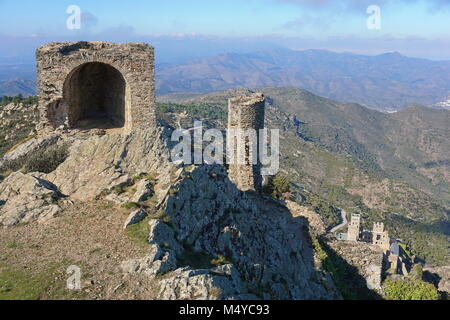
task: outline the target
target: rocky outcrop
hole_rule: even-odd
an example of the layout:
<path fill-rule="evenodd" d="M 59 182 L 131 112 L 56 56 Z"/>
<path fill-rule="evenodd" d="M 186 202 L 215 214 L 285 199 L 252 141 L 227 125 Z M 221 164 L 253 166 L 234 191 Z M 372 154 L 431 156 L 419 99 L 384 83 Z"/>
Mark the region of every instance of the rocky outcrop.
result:
<path fill-rule="evenodd" d="M 21 144 L 14 149 L 10 152 L 5 154 L 3 158 L 0 162 L 0 167 L 3 162 L 13 161 L 26 156 L 30 155 L 30 154 L 53 144 L 57 142 L 60 136 L 56 135 L 45 135 L 47 136 L 33 138 Z"/>
<path fill-rule="evenodd" d="M 377 246 L 361 242 L 339 241 L 332 241 L 328 243 L 332 249 L 351 267 L 353 267 L 360 277 L 364 278 L 368 289 L 381 289 L 382 272 L 384 251 Z"/>
<path fill-rule="evenodd" d="M 0 225 L 11 226 L 20 223 L 26 223 L 34 221 L 45 222 L 57 215 L 61 210 L 57 203 L 59 197 L 59 193 L 56 186 L 42 179 L 39 174 L 25 174 L 17 172 L 10 175 L 0 186 Z"/>
<path fill-rule="evenodd" d="M 103 97 L 114 98 L 103 101 L 106 108 L 111 108 L 111 105 L 123 100 L 124 113 L 122 114 L 125 130 L 154 128 L 156 122 L 155 117 L 154 48 L 144 43 L 128 43 L 118 44 L 106 42 L 70 42 L 50 43 L 40 47 L 36 50 L 38 89 L 40 100 L 39 106 L 41 117 L 38 131 L 51 131 L 67 124 L 72 128 L 77 121 L 83 116 L 79 101 L 85 95 L 102 93 Z M 86 72 L 88 76 L 87 78 L 80 77 Z M 94 102 L 90 107 L 97 107 Z M 126 82 L 126 89 L 122 87 Z"/>
<path fill-rule="evenodd" d="M 169 248 L 178 254 L 182 253 L 183 249 L 175 238 L 175 234 L 174 230 L 167 225 L 161 221 L 156 219 L 150 221 L 149 224 L 150 229 L 148 241 L 151 244 L 155 244 Z"/>
<path fill-rule="evenodd" d="M 326 233 L 326 227 L 319 215 L 306 207 L 300 205 L 295 202 L 287 200 L 286 203 L 287 207 L 290 211 L 294 217 L 303 217 L 307 219 L 310 229 L 314 234 L 318 235 L 322 235 Z"/>
<path fill-rule="evenodd" d="M 432 283 L 437 287 L 439 291 L 448 294 L 446 295 L 450 295 L 450 266 L 445 266 L 441 267 L 425 267 L 424 270 L 424 280 L 425 280 Z"/>
<path fill-rule="evenodd" d="M 240 192 L 229 179 L 223 168 L 219 166 L 203 166 L 190 171 L 183 171 L 181 180 L 173 185 L 161 208 L 171 221 L 170 225 L 162 225 L 160 221 L 153 222 L 148 242 L 162 246 L 166 241 L 166 247 L 178 252 L 176 256 L 183 256 L 185 249 L 211 257 L 222 257 L 223 265 L 201 269 L 195 269 L 178 261 L 178 269 L 166 275 L 161 282 L 161 298 L 174 299 L 232 299 L 240 297 L 255 297 L 267 299 L 336 299 L 340 296 L 330 279 L 322 276 L 321 270 L 315 269 L 312 249 L 309 237 L 307 220 L 302 217 L 294 218 L 284 205 L 270 198 L 266 198 L 252 192 Z"/>
<path fill-rule="evenodd" d="M 177 262 L 176 259 L 175 254 L 172 250 L 168 249 L 162 249 L 159 245 L 155 244 L 151 244 L 149 252 L 146 256 L 140 259 L 135 259 L 124 261 L 121 265 L 121 270 L 126 274 L 132 274 L 143 273 L 149 276 L 154 277 L 160 274 L 163 274 L 176 269 Z"/>
<path fill-rule="evenodd" d="M 60 194 L 78 200 L 86 201 L 100 196 L 105 190 L 109 192 L 114 188 L 130 184 L 134 176 L 147 172 L 155 172 L 160 185 L 164 187 L 156 190 L 156 197 L 163 198 L 167 192 L 166 188 L 170 185 L 172 165 L 169 160 L 169 152 L 164 140 L 167 135 L 162 128 L 157 130 L 136 130 L 127 135 L 119 134 L 98 135 L 73 132 L 68 134 L 50 135 L 30 140 L 16 147 L 14 151 L 5 156 L 5 161 L 12 161 L 30 154 L 60 140 L 69 145 L 69 156 L 56 170 L 48 174 L 28 174 L 14 173 L 0 184 L 1 216 L 1 223 L 5 225 L 12 225 L 37 220 L 42 221 L 47 220 L 59 213 L 59 207 L 54 203 Z M 144 201 L 155 191 L 146 179 L 137 181 L 135 193 L 118 197 L 121 203 L 135 200 Z"/>
<path fill-rule="evenodd" d="M 161 139 L 161 130 L 137 130 L 127 135 L 116 133 L 101 136 L 93 135 L 83 139 L 75 139 L 70 149 L 70 154 L 66 161 L 53 172 L 47 175 L 46 179 L 57 185 L 62 193 L 76 199 L 84 201 L 95 198 L 103 192 L 129 183 L 134 176 L 144 172 L 155 172 L 160 175 L 159 179 L 162 184 L 169 184 L 170 175 L 169 171 L 171 166 L 169 160 L 169 152 Z M 137 190 L 141 192 L 135 196 L 141 199 L 148 195 L 148 190 Z M 129 198 L 122 201 L 130 201 L 133 199 Z"/>
<path fill-rule="evenodd" d="M 160 281 L 160 285 L 159 298 L 165 300 L 187 300 L 189 299 L 204 300 L 227 299 L 232 300 L 255 300 L 259 298 L 253 294 L 243 294 L 246 290 L 239 273 L 233 265 L 224 265 L 211 269 L 197 270 L 193 270 L 189 268 L 183 268 L 175 271 L 167 278 Z"/>
<path fill-rule="evenodd" d="M 70 142 L 69 157 L 50 174 L 13 174 L 0 185 L 1 223 L 9 225 L 37 220 L 45 221 L 60 212 L 56 201 L 61 194 L 81 201 L 103 196 L 105 190 L 128 188 L 133 191 L 123 197 L 123 201 L 131 201 L 135 195 L 143 201 L 150 191 L 156 194 L 155 208 L 161 221 L 149 216 L 149 253 L 142 258 L 125 261 L 121 265 L 123 273 L 145 275 L 159 282 L 159 299 L 337 299 L 341 297 L 330 278 L 314 265 L 314 251 L 311 244 L 308 219 L 300 215 L 294 218 L 284 203 L 251 191 L 241 192 L 230 180 L 223 166 L 178 167 L 169 161 L 169 148 L 162 130 L 138 130 L 126 135 L 113 133 L 102 135 L 72 133 L 63 139 Z M 186 257 L 192 254 L 207 258 L 204 266 L 192 265 Z M 153 187 L 138 179 L 143 174 L 157 173 Z M 128 219 L 126 224 L 137 222 L 144 216 L 137 212 Z"/>
<path fill-rule="evenodd" d="M 148 216 L 145 210 L 141 208 L 141 209 L 135 211 L 130 214 L 124 224 L 124 229 L 125 229 L 129 226 L 136 224 L 143 220 Z"/>

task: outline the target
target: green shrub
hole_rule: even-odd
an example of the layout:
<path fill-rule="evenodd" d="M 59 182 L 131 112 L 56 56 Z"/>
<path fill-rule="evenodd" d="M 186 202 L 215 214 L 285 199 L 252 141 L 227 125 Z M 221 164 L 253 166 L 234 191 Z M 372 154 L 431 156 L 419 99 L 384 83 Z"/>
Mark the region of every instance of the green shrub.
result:
<path fill-rule="evenodd" d="M 35 172 L 50 173 L 54 171 L 57 167 L 67 159 L 69 153 L 67 144 L 60 145 L 56 144 L 40 150 L 34 153 L 30 156 L 25 164 L 24 168 L 26 172 Z"/>
<path fill-rule="evenodd" d="M 28 105 L 37 104 L 38 102 L 38 98 L 37 96 L 33 96 L 25 97 L 25 98 L 20 94 L 13 97 L 11 96 L 2 96 L 0 100 L 0 106 L 4 106 L 9 104 L 12 103 L 17 103 L 15 104 L 22 103 Z"/>
<path fill-rule="evenodd" d="M 139 203 L 133 202 L 127 202 L 123 204 L 122 203 L 122 207 L 126 209 L 139 209 L 141 207 Z"/>
<path fill-rule="evenodd" d="M 231 264 L 234 263 L 229 259 L 228 259 L 222 255 L 218 255 L 216 258 L 211 260 L 211 264 L 215 266 L 219 266 Z"/>
<path fill-rule="evenodd" d="M 271 178 L 268 185 L 266 189 L 266 192 L 270 194 L 273 197 L 279 199 L 283 199 L 283 195 L 290 192 L 290 184 L 289 177 L 285 174 L 277 174 L 277 175 Z"/>
<path fill-rule="evenodd" d="M 386 298 L 390 300 L 439 300 L 440 296 L 436 288 L 431 284 L 423 281 L 410 279 L 408 280 L 401 280 L 387 279 L 384 284 L 384 290 Z"/>
<path fill-rule="evenodd" d="M 55 144 L 39 150 L 29 155 L 24 156 L 17 159 L 5 162 L 0 168 L 0 172 L 4 173 L 8 173 L 15 172 L 21 170 L 26 173 L 31 172 L 35 172 L 50 173 L 54 171 L 57 167 L 67 159 L 69 153 L 67 144 L 60 144 L 62 145 Z"/>
<path fill-rule="evenodd" d="M 409 275 L 410 277 L 411 278 L 415 280 L 422 280 L 423 278 L 423 267 L 421 265 L 417 264 L 416 266 L 415 264 L 411 271 Z"/>

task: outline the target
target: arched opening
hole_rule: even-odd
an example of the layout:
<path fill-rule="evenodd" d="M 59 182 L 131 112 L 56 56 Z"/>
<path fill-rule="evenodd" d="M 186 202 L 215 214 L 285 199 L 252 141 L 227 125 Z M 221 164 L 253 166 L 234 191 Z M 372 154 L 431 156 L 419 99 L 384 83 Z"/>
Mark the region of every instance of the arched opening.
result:
<path fill-rule="evenodd" d="M 129 102 L 127 98 L 127 87 L 125 79 L 119 71 L 113 67 L 107 64 L 98 62 L 93 62 L 81 65 L 70 73 L 65 82 L 64 87 L 64 102 L 67 106 L 69 126 L 73 128 L 91 129 L 96 128 L 104 129 L 119 128 L 125 127 L 127 104 Z"/>

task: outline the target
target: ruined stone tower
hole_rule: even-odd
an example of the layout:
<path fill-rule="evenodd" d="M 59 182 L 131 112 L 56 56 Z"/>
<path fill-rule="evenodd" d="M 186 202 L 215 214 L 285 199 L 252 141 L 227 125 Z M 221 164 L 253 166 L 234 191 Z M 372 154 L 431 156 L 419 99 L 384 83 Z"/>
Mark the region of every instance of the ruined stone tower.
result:
<path fill-rule="evenodd" d="M 348 241 L 358 241 L 360 237 L 361 219 L 361 215 L 359 214 L 352 214 L 350 223 L 348 227 L 348 231 L 347 238 Z"/>
<path fill-rule="evenodd" d="M 40 117 L 39 131 L 50 131 L 62 126 L 69 129 L 85 127 L 92 128 L 122 128 L 126 131 L 137 128 L 147 128 L 155 125 L 154 105 L 155 101 L 154 48 L 144 43 L 115 44 L 106 42 L 63 42 L 61 43 L 51 43 L 38 48 L 36 53 L 38 82 Z"/>
<path fill-rule="evenodd" d="M 390 248 L 390 238 L 388 233 L 384 228 L 384 224 L 382 223 L 374 223 L 373 227 L 372 238 L 372 244 L 376 245 L 383 249 L 383 250 L 388 251 Z"/>
<path fill-rule="evenodd" d="M 259 191 L 262 185 L 261 166 L 259 155 L 260 130 L 264 128 L 265 106 L 265 98 L 263 94 L 256 93 L 246 96 L 241 96 L 233 98 L 229 100 L 228 116 L 228 138 L 227 136 L 228 150 L 232 156 L 229 159 L 229 177 L 237 186 L 240 190 L 245 191 L 252 190 Z"/>

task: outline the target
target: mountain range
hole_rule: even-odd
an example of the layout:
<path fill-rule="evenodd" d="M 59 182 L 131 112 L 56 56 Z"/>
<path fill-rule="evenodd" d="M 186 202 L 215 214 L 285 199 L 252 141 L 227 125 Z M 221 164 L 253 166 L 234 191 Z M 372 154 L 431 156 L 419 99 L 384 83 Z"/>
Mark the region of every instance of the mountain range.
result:
<path fill-rule="evenodd" d="M 0 81 L 0 96 L 14 96 L 20 94 L 24 96 L 36 95 L 36 86 L 35 81 L 19 78 L 14 78 L 8 80 Z"/>
<path fill-rule="evenodd" d="M 241 87 L 252 88 L 269 86 L 302 88 L 324 97 L 343 102 L 355 102 L 368 107 L 380 110 L 396 110 L 412 104 L 420 104 L 430 106 L 446 100 L 450 92 L 450 61 L 434 61 L 405 57 L 398 53 L 388 53 L 376 56 L 369 56 L 320 50 L 297 51 L 277 48 L 248 54 L 228 53 L 216 56 L 190 60 L 184 63 L 160 65 L 157 69 L 157 88 L 159 94 L 182 92 L 193 92 L 204 93 Z"/>

